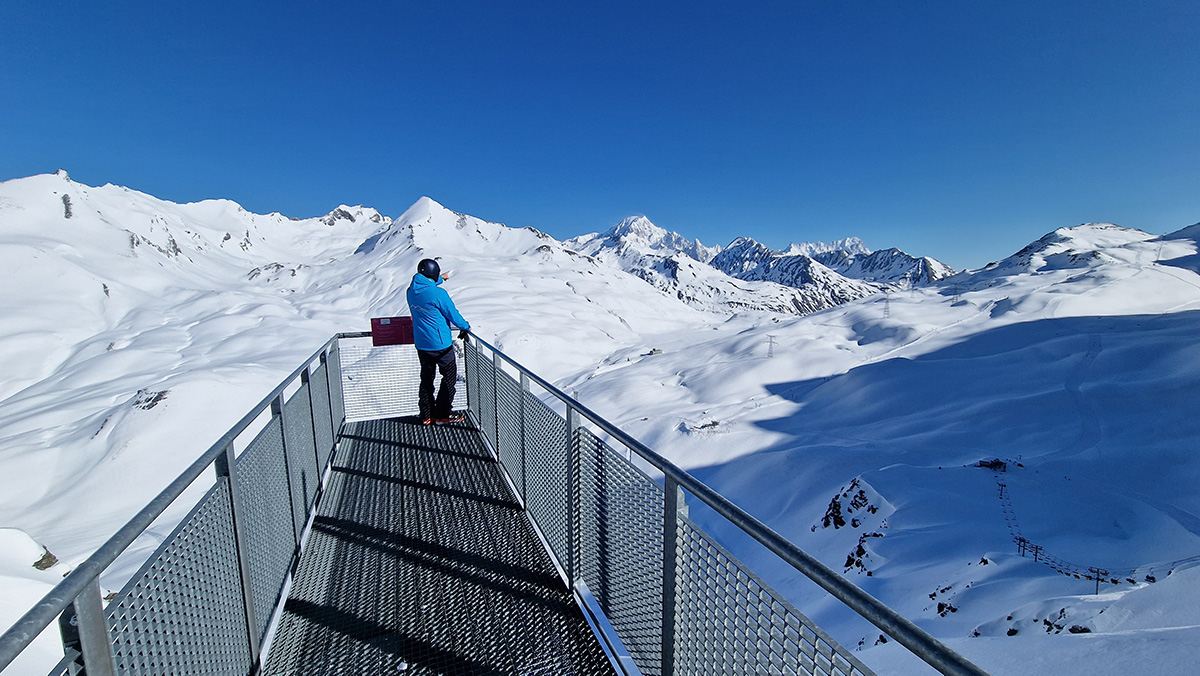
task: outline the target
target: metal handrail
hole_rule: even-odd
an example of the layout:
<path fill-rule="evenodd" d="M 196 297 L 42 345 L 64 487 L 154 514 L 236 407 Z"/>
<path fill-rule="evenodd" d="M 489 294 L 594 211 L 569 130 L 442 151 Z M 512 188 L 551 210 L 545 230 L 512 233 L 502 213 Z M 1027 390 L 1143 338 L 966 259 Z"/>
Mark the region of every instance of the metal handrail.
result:
<path fill-rule="evenodd" d="M 207 469 L 225 455 L 227 447 L 243 432 L 308 368 L 339 339 L 369 336 L 369 333 L 340 333 L 329 339 L 236 424 L 81 564 L 75 567 L 66 577 L 0 636 L 0 671 L 10 665 L 24 649 L 82 594 L 98 581 L 100 575 Z"/>
<path fill-rule="evenodd" d="M 935 669 L 948 676 L 988 676 L 986 672 L 854 584 L 694 477 L 562 391 L 508 356 L 473 332 L 467 331 L 470 336 L 556 398 L 641 457 L 664 474 L 667 480 L 685 489 L 839 600 L 905 647 Z"/>

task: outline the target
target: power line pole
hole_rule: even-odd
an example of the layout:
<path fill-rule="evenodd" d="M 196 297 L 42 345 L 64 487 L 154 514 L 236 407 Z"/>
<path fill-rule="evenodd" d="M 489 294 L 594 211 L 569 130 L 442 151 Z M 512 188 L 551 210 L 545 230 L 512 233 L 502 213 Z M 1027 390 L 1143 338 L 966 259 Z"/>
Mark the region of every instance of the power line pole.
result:
<path fill-rule="evenodd" d="M 768 358 L 773 358 L 774 354 L 774 349 L 776 342 L 776 336 L 774 335 L 768 334 L 768 339 L 769 343 L 768 350 Z"/>

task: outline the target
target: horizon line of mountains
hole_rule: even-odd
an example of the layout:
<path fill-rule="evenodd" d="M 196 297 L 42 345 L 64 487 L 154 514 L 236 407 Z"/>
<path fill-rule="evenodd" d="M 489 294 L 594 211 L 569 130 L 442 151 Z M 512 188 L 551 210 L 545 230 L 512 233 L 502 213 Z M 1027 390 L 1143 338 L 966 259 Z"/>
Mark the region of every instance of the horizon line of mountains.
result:
<path fill-rule="evenodd" d="M 645 216 L 634 216 L 625 219 L 604 233 L 593 233 L 564 240 L 563 244 L 591 256 L 609 250 L 620 256 L 627 253 L 664 256 L 684 254 L 699 262 L 708 264 L 730 276 L 749 281 L 770 281 L 790 285 L 795 278 L 791 272 L 802 266 L 796 262 L 805 259 L 816 262 L 843 276 L 853 279 L 886 284 L 928 284 L 955 274 L 956 270 L 933 258 L 912 256 L 895 247 L 872 252 L 859 237 L 849 237 L 829 243 L 817 242 L 791 243 L 787 250 L 774 250 L 752 238 L 739 236 L 726 246 L 707 246 L 656 226 Z"/>
<path fill-rule="evenodd" d="M 645 216 L 628 217 L 603 233 L 592 233 L 560 241 L 538 232 L 543 241 L 553 241 L 562 249 L 629 274 L 697 309 L 725 314 L 748 310 L 804 315 L 884 292 L 931 285 L 958 273 L 934 258 L 913 256 L 895 247 L 872 252 L 859 237 L 850 237 L 835 242 L 793 244 L 779 252 L 749 237 L 738 237 L 726 246 L 707 246 L 656 226 Z M 381 228 L 358 247 L 357 253 L 374 247 L 393 227 L 409 225 L 416 213 L 442 213 L 448 222 L 461 224 L 468 220 L 482 220 L 452 211 L 431 198 L 422 196 L 397 220 L 383 215 L 373 208 L 342 205 L 322 217 L 310 219 L 289 218 L 277 213 L 266 215 L 281 221 L 314 220 L 332 228 L 340 221 Z M 248 214 L 241 206 L 227 200 L 206 200 L 193 206 L 220 211 L 234 207 L 233 212 Z M 63 180 L 84 189 L 61 170 L 55 174 L 12 181 Z M 72 218 L 72 205 L 66 192 L 61 193 L 65 218 Z M 129 189 L 109 185 L 97 190 Z M 506 230 L 521 230 L 496 223 Z"/>
<path fill-rule="evenodd" d="M 798 314 L 807 314 L 889 290 L 928 285 L 955 274 L 952 268 L 934 259 L 914 257 L 894 247 L 873 252 L 856 236 L 830 243 L 791 244 L 787 250 L 776 251 L 748 237 L 738 237 L 725 247 L 709 247 L 654 225 L 645 215 L 627 218 L 604 233 L 594 233 L 565 240 L 563 246 L 618 267 L 693 306 L 715 311 L 751 309 Z"/>

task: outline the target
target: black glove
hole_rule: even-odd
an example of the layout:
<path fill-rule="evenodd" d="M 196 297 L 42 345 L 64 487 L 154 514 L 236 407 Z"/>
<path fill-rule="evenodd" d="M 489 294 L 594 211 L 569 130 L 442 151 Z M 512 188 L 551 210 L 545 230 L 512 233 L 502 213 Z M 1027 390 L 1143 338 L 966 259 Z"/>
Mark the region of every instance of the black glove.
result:
<path fill-rule="evenodd" d="M 465 345 L 469 342 L 469 334 L 467 330 L 461 330 L 458 337 L 459 337 Z"/>

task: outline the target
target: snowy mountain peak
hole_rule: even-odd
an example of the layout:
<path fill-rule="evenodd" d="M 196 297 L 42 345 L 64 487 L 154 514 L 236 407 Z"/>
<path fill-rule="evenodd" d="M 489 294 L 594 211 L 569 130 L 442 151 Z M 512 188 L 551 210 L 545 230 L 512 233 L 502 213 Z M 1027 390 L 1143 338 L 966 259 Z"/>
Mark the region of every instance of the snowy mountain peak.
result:
<path fill-rule="evenodd" d="M 626 246 L 637 246 L 658 254 L 670 256 L 676 253 L 683 253 L 704 263 L 715 254 L 715 248 L 706 247 L 698 240 L 690 240 L 676 233 L 657 226 L 644 216 L 633 216 L 625 219 L 607 233 L 610 238 L 619 240 Z"/>
<path fill-rule="evenodd" d="M 845 252 L 851 255 L 868 255 L 872 252 L 859 237 L 849 237 L 831 242 L 815 242 L 791 243 L 783 253 L 787 255 L 803 254 L 811 257 L 818 254 L 834 252 Z"/>
<path fill-rule="evenodd" d="M 1150 233 L 1109 223 L 1086 223 L 1077 226 L 1060 228 L 1049 233 L 1002 261 L 988 265 L 984 270 L 994 272 L 1020 272 L 1082 267 L 1099 258 L 1111 258 L 1117 250 L 1156 238 Z"/>
<path fill-rule="evenodd" d="M 382 223 L 388 220 L 375 209 L 369 207 L 341 205 L 320 219 L 328 226 L 335 226 L 340 220 L 352 223 L 367 221 L 374 223 Z"/>
<path fill-rule="evenodd" d="M 645 215 L 639 215 L 626 218 L 609 230 L 606 234 L 612 237 L 638 237 L 648 240 L 660 240 L 668 237 L 670 233 L 654 224 Z"/>
<path fill-rule="evenodd" d="M 605 260 L 633 258 L 649 255 L 669 257 L 680 252 L 700 262 L 708 262 L 720 251 L 720 247 L 707 247 L 698 240 L 690 240 L 677 233 L 658 227 L 645 216 L 640 215 L 626 218 L 605 233 L 594 233 L 566 240 L 563 244 L 579 252 Z"/>
<path fill-rule="evenodd" d="M 399 231 L 412 234 L 410 242 L 427 256 L 439 259 L 449 251 L 458 251 L 483 256 L 516 255 L 534 249 L 552 238 L 532 228 L 511 228 L 501 223 L 488 221 L 452 210 L 428 197 L 421 197 L 396 220 L 389 233 L 385 233 L 380 242 L 389 241 Z"/>
<path fill-rule="evenodd" d="M 1042 238 L 1038 243 L 1059 244 L 1074 250 L 1093 250 L 1115 246 L 1123 246 L 1130 243 L 1144 241 L 1156 237 L 1147 232 L 1110 223 L 1085 223 L 1076 226 L 1060 228 Z"/>
<path fill-rule="evenodd" d="M 765 245 L 750 237 L 739 236 L 732 241 L 723 251 L 729 251 L 733 250 L 740 251 L 754 251 L 759 252 L 780 253 L 771 249 Z"/>
<path fill-rule="evenodd" d="M 409 224 L 423 222 L 432 222 L 436 216 L 443 216 L 454 213 L 430 197 L 422 196 L 411 205 L 400 217 L 396 219 L 397 223 Z"/>
<path fill-rule="evenodd" d="M 916 284 L 928 284 L 954 274 L 952 269 L 933 259 L 913 257 L 895 248 L 872 252 L 857 238 L 849 238 L 826 244 L 793 244 L 785 252 L 776 251 L 750 238 L 740 236 L 713 259 L 712 264 L 729 275 L 745 280 L 764 279 L 791 286 L 801 286 L 812 283 L 811 271 L 814 264 L 824 272 L 817 275 L 819 279 L 837 279 L 834 285 L 842 285 L 839 280 L 906 286 Z M 868 294 L 878 289 L 869 285 L 858 287 L 857 292 Z"/>

